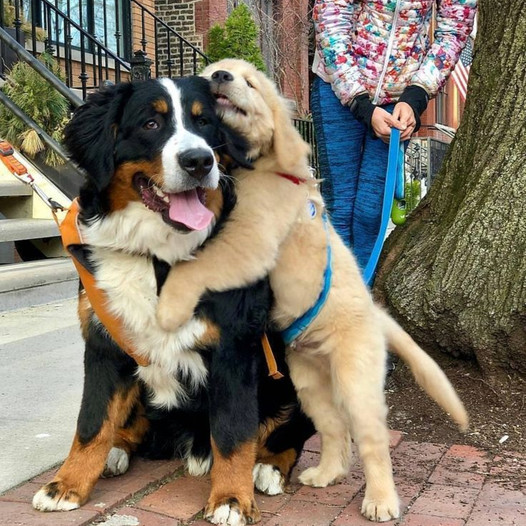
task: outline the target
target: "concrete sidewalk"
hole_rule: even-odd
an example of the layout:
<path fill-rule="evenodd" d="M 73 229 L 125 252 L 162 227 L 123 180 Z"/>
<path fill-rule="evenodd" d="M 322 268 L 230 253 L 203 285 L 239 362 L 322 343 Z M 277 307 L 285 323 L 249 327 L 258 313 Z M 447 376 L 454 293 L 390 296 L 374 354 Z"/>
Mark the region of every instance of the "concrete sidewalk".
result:
<path fill-rule="evenodd" d="M 83 346 L 77 314 L 77 302 L 75 298 L 14 311 L 0 312 L 0 493 L 24 481 L 63 460 L 69 450 L 75 429 L 82 391 L 83 375 Z"/>
<path fill-rule="evenodd" d="M 496 457 L 470 446 L 421 443 L 404 440 L 402 433 L 394 431 L 391 435 L 392 453 L 395 477 L 402 504 L 403 515 L 400 520 L 387 523 L 411 526 L 523 526 L 526 522 L 526 459 L 512 454 Z M 210 489 L 210 477 L 198 478 L 187 476 L 180 461 L 163 462 L 134 459 L 128 473 L 123 476 L 99 481 L 90 501 L 80 510 L 56 513 L 44 513 L 33 510 L 30 503 L 33 494 L 44 483 L 50 480 L 55 470 L 48 471 L 0 497 L 0 526 L 60 526 L 64 525 L 147 526 L 206 525 L 201 513 Z M 261 524 L 267 526 L 358 526 L 372 523 L 362 517 L 359 511 L 364 489 L 363 472 L 357 464 L 347 478 L 338 485 L 318 490 L 297 484 L 297 474 L 301 470 L 318 462 L 320 447 L 319 440 L 316 436 L 308 442 L 287 493 L 274 497 L 258 494 L 257 500 L 263 516 Z"/>

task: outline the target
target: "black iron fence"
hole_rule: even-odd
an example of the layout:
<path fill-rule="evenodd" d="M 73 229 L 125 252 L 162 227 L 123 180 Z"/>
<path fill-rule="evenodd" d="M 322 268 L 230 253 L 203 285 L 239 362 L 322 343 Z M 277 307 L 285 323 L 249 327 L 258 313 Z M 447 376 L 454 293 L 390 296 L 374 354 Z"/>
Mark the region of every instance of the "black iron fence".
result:
<path fill-rule="evenodd" d="M 313 121 L 309 118 L 293 118 L 294 125 L 299 132 L 302 136 L 305 141 L 311 146 L 311 160 L 310 158 L 311 166 L 314 168 L 316 176 L 319 177 L 318 153 L 315 134 L 314 126 Z"/>
<path fill-rule="evenodd" d="M 197 72 L 203 64 L 207 64 L 207 58 L 200 50 L 136 0 L 0 0 L 0 28 L 10 28 L 17 41 L 24 42 L 27 49 L 35 56 L 44 51 L 52 54 L 59 62 L 67 87 L 81 89 L 83 99 L 89 90 L 100 87 L 105 81 L 117 82 L 132 77 L 136 79 L 151 77 L 150 65 L 154 65 L 153 76 L 180 76 Z"/>
<path fill-rule="evenodd" d="M 120 56 L 122 39 L 121 26 L 117 22 L 113 27 L 114 31 L 113 40 L 109 38 L 107 17 L 104 13 L 97 25 L 93 25 L 93 12 L 86 9 L 82 0 L 0 0 L 0 10 L 6 11 L 5 6 L 12 7 L 14 18 L 11 24 L 15 31 L 15 37 L 17 41 L 25 40 L 25 46 L 35 57 L 45 51 L 54 56 L 60 66 L 67 87 L 82 90 L 82 99 L 86 97 L 88 90 L 100 87 L 107 79 L 117 83 L 130 73 L 130 63 Z M 4 21 L 6 27 L 9 21 Z"/>
<path fill-rule="evenodd" d="M 133 32 L 135 37 L 133 41 L 135 48 L 139 43 L 142 53 L 153 57 L 155 77 L 164 76 L 182 76 L 197 73 L 203 64 L 207 64 L 208 60 L 205 54 L 151 11 L 136 0 L 131 0 Z M 137 43 L 136 38 L 140 33 L 140 39 Z"/>

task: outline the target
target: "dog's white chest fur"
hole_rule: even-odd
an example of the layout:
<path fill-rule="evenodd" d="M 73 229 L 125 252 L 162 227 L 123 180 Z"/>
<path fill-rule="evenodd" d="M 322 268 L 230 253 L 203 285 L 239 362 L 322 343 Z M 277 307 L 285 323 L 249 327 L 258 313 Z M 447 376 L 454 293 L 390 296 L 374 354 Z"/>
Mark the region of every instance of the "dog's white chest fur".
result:
<path fill-rule="evenodd" d="M 142 228 L 126 229 L 121 217 L 114 226 L 119 230 L 113 236 L 110 230 L 112 219 L 105 218 L 100 225 L 83 228 L 83 238 L 91 247 L 91 259 L 96 268 L 95 275 L 98 286 L 107 294 L 110 312 L 121 319 L 137 352 L 149 360 L 151 365 L 139 368 L 138 375 L 150 387 L 153 404 L 169 408 L 177 406 L 188 395 L 185 386 L 191 390 L 206 382 L 207 370 L 200 355 L 193 350 L 206 330 L 206 323 L 194 318 L 174 333 L 165 331 L 157 324 L 156 309 L 158 300 L 156 279 L 153 264 L 150 257 L 128 253 L 122 250 L 115 250 L 115 244 L 123 243 L 127 250 L 135 244 L 143 244 L 138 238 Z M 188 259 L 190 252 L 200 244 L 201 239 L 192 239 L 193 235 L 183 236 L 185 241 L 183 250 L 179 254 L 172 248 L 172 260 Z M 156 235 L 166 242 L 161 244 L 164 253 L 167 239 L 164 234 L 171 235 L 171 230 L 163 223 L 148 227 L 150 250 Z M 112 240 L 111 247 L 105 246 L 104 240 Z M 172 246 L 182 247 L 178 239 Z M 131 239 L 126 240 L 125 231 Z"/>

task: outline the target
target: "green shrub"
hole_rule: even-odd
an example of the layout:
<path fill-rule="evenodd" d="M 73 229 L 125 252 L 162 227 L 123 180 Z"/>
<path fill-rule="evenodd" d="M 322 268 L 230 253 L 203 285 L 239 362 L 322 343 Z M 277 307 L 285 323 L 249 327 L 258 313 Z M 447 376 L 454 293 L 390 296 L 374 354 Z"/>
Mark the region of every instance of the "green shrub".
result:
<path fill-rule="evenodd" d="M 3 9 L 3 14 L 4 26 L 7 27 L 12 27 L 14 26 L 15 14 L 15 9 L 14 5 L 12 5 L 6 0 L 4 0 Z"/>
<path fill-rule="evenodd" d="M 220 60 L 225 57 L 224 51 L 225 35 L 225 28 L 218 24 L 213 25 L 208 32 L 208 44 L 206 49 L 206 53 L 209 59 L 213 62 Z"/>
<path fill-rule="evenodd" d="M 15 15 L 15 6 L 8 0 L 4 0 L 3 9 L 3 13 L 4 27 L 9 28 L 14 27 Z M 22 23 L 21 28 L 22 32 L 26 35 L 26 39 L 28 38 L 32 38 L 32 26 L 30 22 L 26 21 L 23 11 L 20 15 Z M 42 42 L 46 41 L 47 35 L 47 31 L 40 27 L 36 26 L 35 29 L 35 37 L 37 41 Z"/>
<path fill-rule="evenodd" d="M 61 141 L 64 127 L 69 119 L 69 105 L 67 100 L 41 77 L 37 72 L 24 62 L 18 62 L 14 66 L 7 77 L 7 81 L 3 88 L 4 93 L 57 142 Z M 0 107 L 0 136 L 33 158 L 40 151 L 45 151 L 45 162 L 51 166 L 63 164 L 63 160 L 53 151 L 47 148 L 36 132 L 15 116 L 1 104 Z M 56 75 L 61 78 L 59 67 L 53 57 L 48 54 L 42 54 L 39 59 Z"/>
<path fill-rule="evenodd" d="M 225 22 L 225 26 L 215 25 L 209 30 L 208 37 L 208 45 L 205 51 L 210 60 L 214 62 L 226 58 L 236 58 L 243 59 L 254 64 L 260 71 L 265 71 L 265 66 L 262 54 L 257 42 L 258 40 L 258 29 L 251 15 L 249 8 L 245 4 L 241 4 L 233 10 Z"/>

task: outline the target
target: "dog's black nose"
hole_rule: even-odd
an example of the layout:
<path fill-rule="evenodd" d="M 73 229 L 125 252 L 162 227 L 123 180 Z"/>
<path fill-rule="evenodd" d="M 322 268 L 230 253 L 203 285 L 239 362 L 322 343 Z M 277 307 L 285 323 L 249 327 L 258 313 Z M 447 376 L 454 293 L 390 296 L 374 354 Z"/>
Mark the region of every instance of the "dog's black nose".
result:
<path fill-rule="evenodd" d="M 222 70 L 218 70 L 213 73 L 211 78 L 218 83 L 227 82 L 233 81 L 234 79 L 233 75 L 227 71 Z"/>
<path fill-rule="evenodd" d="M 196 149 L 191 149 L 184 152 L 179 156 L 179 162 L 183 169 L 192 177 L 200 181 L 210 172 L 214 164 L 214 159 L 212 153 L 209 151 L 204 149 L 194 148 Z"/>

